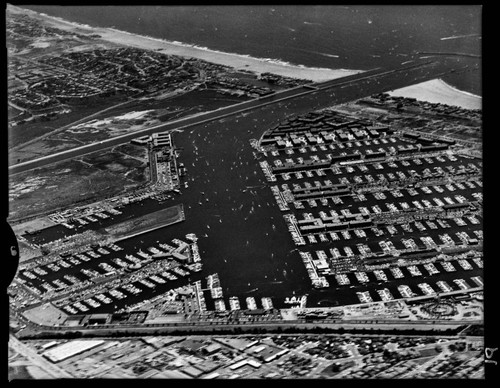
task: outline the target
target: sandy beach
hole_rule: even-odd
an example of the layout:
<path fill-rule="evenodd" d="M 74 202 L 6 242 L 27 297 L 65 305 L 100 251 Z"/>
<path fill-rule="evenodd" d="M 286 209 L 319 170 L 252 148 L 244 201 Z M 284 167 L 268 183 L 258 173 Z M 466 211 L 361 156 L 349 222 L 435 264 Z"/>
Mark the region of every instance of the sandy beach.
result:
<path fill-rule="evenodd" d="M 252 71 L 258 74 L 266 72 L 289 77 L 306 79 L 317 82 L 335 79 L 363 72 L 362 70 L 335 69 L 323 68 L 312 68 L 299 65 L 295 65 L 273 59 L 263 58 L 256 58 L 239 54 L 222 52 L 179 42 L 168 41 L 151 37 L 138 35 L 110 28 L 99 28 L 67 21 L 60 18 L 9 5 L 8 9 L 13 12 L 26 14 L 43 21 L 49 25 L 60 29 L 81 34 L 97 34 L 101 36 L 102 41 L 97 41 L 91 45 L 84 45 L 85 49 L 93 47 L 103 47 L 103 42 L 113 45 L 133 47 L 159 51 L 163 53 L 191 58 L 196 58 L 242 70 Z M 458 106 L 469 109 L 482 109 L 482 98 L 478 96 L 456 89 L 439 78 L 389 92 L 390 95 L 415 98 L 424 101 Z M 41 46 L 46 42 L 40 42 Z M 78 46 L 74 49 L 79 50 Z"/>
<path fill-rule="evenodd" d="M 395 96 L 415 98 L 418 100 L 434 103 L 440 103 L 452 106 L 457 106 L 468 109 L 481 109 L 482 105 L 482 98 L 473 94 L 461 91 L 451 86 L 439 78 L 392 91 L 387 94 Z"/>
<path fill-rule="evenodd" d="M 43 21 L 52 26 L 63 30 L 72 31 L 81 34 L 98 34 L 105 41 L 120 45 L 158 51 L 162 53 L 205 60 L 217 64 L 228 66 L 240 70 L 252 71 L 258 74 L 266 72 L 289 77 L 305 79 L 318 82 L 344 77 L 362 72 L 361 70 L 318 68 L 311 68 L 298 65 L 294 65 L 274 59 L 256 58 L 238 54 L 222 52 L 201 47 L 144 36 L 129 33 L 110 28 L 99 28 L 66 21 L 62 19 L 9 5 L 9 10 L 26 14 Z"/>

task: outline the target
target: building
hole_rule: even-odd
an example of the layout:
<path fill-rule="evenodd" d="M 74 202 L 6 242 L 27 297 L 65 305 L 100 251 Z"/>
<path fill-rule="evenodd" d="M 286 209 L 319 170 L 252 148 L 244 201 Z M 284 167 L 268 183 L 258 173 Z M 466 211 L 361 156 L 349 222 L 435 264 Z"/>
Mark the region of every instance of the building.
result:
<path fill-rule="evenodd" d="M 246 365 L 249 365 L 255 368 L 260 368 L 261 364 L 261 363 L 251 359 L 244 359 L 230 366 L 229 369 L 234 370 L 238 369 Z"/>
<path fill-rule="evenodd" d="M 195 378 L 199 376 L 204 372 L 192 366 L 189 366 L 182 369 L 181 372 Z"/>
<path fill-rule="evenodd" d="M 205 354 L 211 355 L 217 353 L 222 348 L 219 344 L 213 343 L 211 343 L 211 344 L 203 348 L 203 351 L 207 353 Z"/>
<path fill-rule="evenodd" d="M 151 135 L 151 141 L 154 147 L 169 147 L 169 148 L 173 146 L 171 136 L 171 134 L 167 132 L 165 133 L 155 133 Z"/>
<path fill-rule="evenodd" d="M 87 325 L 100 324 L 105 324 L 110 322 L 111 318 L 111 314 L 102 313 L 100 314 L 94 314 L 88 315 L 86 320 L 82 321 L 82 323 Z"/>
<path fill-rule="evenodd" d="M 52 348 L 41 354 L 52 362 L 55 363 L 60 362 L 74 356 L 94 348 L 106 342 L 102 340 L 75 340 L 63 344 L 54 348 Z"/>

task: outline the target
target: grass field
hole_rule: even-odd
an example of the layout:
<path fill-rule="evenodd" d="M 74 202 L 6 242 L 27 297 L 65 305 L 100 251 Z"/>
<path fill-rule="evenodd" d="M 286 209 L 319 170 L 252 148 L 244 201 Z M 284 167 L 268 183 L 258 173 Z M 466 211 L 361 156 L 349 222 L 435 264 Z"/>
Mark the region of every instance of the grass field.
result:
<path fill-rule="evenodd" d="M 50 303 L 46 303 L 44 304 L 25 311 L 23 315 L 31 321 L 43 325 L 48 325 L 52 326 L 56 324 L 61 324 L 67 319 L 67 314 L 62 311 L 58 309 Z"/>
<path fill-rule="evenodd" d="M 9 131 L 9 147 L 21 146 L 22 144 L 41 136 L 42 136 L 54 130 L 72 123 L 85 117 L 125 100 L 125 97 L 109 97 L 96 104 L 76 107 L 72 107 L 72 112 L 58 116 L 56 119 L 50 121 L 40 122 L 29 122 L 16 126 Z"/>
<path fill-rule="evenodd" d="M 55 152 L 102 140 L 125 133 L 135 131 L 147 126 L 181 118 L 194 114 L 213 110 L 226 106 L 242 102 L 248 99 L 229 96 L 224 96 L 212 90 L 197 90 L 163 100 L 141 101 L 134 101 L 91 118 L 100 120 L 136 111 L 153 110 L 158 110 L 158 116 L 149 125 L 147 121 L 142 125 L 135 125 L 126 121 L 122 124 L 109 124 L 95 130 L 72 130 L 68 128 L 27 145 L 22 145 L 27 142 L 50 133 L 56 129 L 72 123 L 120 101 L 115 98 L 112 102 L 107 100 L 105 106 L 90 106 L 74 108 L 73 112 L 63 115 L 52 121 L 33 123 L 28 123 L 12 128 L 9 132 L 9 148 L 16 147 L 16 150 L 9 150 L 9 158 L 11 164 L 34 159 Z M 122 129 L 113 129 L 122 125 Z"/>
<path fill-rule="evenodd" d="M 14 118 L 22 113 L 22 111 L 13 107 L 9 105 L 8 106 L 8 115 L 9 119 L 10 119 Z"/>
<path fill-rule="evenodd" d="M 104 198 L 122 193 L 146 182 L 148 178 L 148 173 L 146 163 L 121 152 L 104 150 L 83 157 L 77 160 L 65 161 L 24 173 L 11 176 L 9 184 L 12 198 L 9 203 L 10 218 L 15 220 L 29 216 L 30 214 L 45 213 L 69 206 L 73 206 Z M 27 189 L 25 182 L 33 182 Z"/>

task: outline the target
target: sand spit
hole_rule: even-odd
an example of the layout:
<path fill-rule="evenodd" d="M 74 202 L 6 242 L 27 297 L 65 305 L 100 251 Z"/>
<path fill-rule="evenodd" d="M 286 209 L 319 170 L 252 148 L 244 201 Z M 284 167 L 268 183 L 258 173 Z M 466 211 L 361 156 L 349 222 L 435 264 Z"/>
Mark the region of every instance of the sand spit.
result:
<path fill-rule="evenodd" d="M 431 80 L 392 91 L 387 94 L 395 96 L 415 98 L 421 101 L 426 101 L 432 103 L 440 103 L 452 106 L 458 106 L 467 109 L 481 109 L 482 105 L 482 97 L 456 89 L 440 79 Z"/>

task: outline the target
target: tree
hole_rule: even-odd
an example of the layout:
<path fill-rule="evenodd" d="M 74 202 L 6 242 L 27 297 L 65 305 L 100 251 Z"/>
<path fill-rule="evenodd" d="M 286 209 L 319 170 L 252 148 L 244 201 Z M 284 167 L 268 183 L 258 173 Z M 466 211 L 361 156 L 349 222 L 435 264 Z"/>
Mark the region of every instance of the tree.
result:
<path fill-rule="evenodd" d="M 383 353 L 383 357 L 387 359 L 389 359 L 393 357 L 394 352 L 389 350 L 389 349 L 385 348 L 387 349 L 384 349 Z"/>

